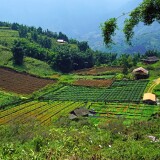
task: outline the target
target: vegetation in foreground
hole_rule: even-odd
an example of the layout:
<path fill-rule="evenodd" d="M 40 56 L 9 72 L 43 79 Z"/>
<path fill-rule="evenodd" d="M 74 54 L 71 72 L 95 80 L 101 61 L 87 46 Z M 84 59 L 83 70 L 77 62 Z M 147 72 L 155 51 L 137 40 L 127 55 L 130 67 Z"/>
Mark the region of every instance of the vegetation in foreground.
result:
<path fill-rule="evenodd" d="M 5 126 L 1 126 L 1 130 L 0 135 L 1 139 L 0 158 L 3 159 L 12 159 L 16 160 L 21 159 L 25 160 L 30 159 L 63 159 L 76 160 L 83 159 L 102 160 L 108 159 L 121 160 L 119 159 L 128 160 L 137 160 L 141 159 L 150 160 L 156 160 L 160 159 L 160 137 L 159 133 L 160 129 L 160 119 L 154 119 L 151 121 L 135 122 L 128 126 L 123 125 L 123 120 L 112 120 L 109 122 L 105 122 L 96 126 L 91 123 L 88 119 L 81 119 L 78 121 L 71 121 L 65 118 L 60 118 L 54 126 L 47 127 L 41 126 L 36 126 L 35 122 L 34 120 L 28 124 L 24 125 L 21 125 L 17 123 Z"/>

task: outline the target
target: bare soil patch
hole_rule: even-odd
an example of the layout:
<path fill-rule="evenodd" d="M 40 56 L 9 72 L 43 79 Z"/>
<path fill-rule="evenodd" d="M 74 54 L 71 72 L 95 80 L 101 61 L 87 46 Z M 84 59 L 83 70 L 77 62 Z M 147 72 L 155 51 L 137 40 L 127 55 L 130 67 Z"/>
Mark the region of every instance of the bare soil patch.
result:
<path fill-rule="evenodd" d="M 37 90 L 38 90 L 46 86 L 46 85 L 56 83 L 56 81 L 55 80 L 39 78 L 35 76 L 30 75 L 25 73 L 20 73 L 10 69 L 4 68 L 0 68 L 0 88 L 7 91 L 14 92 L 20 94 L 30 94 Z"/>
<path fill-rule="evenodd" d="M 112 86 L 110 85 L 114 82 L 113 81 L 112 79 L 102 80 L 85 80 L 81 79 L 83 80 L 78 80 L 74 82 L 74 85 L 83 86 L 98 87 L 107 87 Z"/>
<path fill-rule="evenodd" d="M 85 69 L 75 71 L 74 73 L 80 75 L 101 75 L 108 72 L 114 72 L 115 73 L 124 71 L 123 70 L 123 68 L 122 67 L 112 66 L 107 66 L 105 67 L 97 67 Z"/>

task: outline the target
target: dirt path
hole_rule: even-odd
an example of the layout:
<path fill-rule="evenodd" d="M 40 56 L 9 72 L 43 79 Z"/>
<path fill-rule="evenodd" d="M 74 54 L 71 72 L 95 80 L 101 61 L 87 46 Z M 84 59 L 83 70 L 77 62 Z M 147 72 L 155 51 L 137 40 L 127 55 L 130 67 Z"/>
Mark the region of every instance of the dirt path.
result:
<path fill-rule="evenodd" d="M 160 84 L 160 78 L 159 78 L 155 80 L 154 80 L 152 84 L 147 91 L 148 93 L 152 93 L 154 88 L 159 84 Z"/>

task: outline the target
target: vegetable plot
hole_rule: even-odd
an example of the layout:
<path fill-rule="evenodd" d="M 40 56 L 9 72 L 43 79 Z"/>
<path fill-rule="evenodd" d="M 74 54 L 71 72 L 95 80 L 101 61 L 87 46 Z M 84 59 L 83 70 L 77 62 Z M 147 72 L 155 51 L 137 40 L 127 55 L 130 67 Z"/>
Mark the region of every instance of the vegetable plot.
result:
<path fill-rule="evenodd" d="M 55 92 L 50 92 L 50 93 L 43 96 L 43 99 L 50 100 L 54 100 L 67 101 L 71 100 L 72 101 L 90 101 L 109 102 L 132 102 L 139 103 L 142 98 L 143 94 L 144 91 L 148 82 L 147 80 L 140 80 L 138 81 L 116 81 L 108 88 L 95 88 L 91 87 L 71 86 L 65 86 L 57 91 Z"/>
<path fill-rule="evenodd" d="M 95 113 L 96 111 L 97 113 L 95 117 L 113 118 L 121 118 L 129 120 L 148 120 L 151 116 L 152 115 L 160 111 L 159 107 L 157 106 L 150 105 L 138 104 L 133 104 L 129 103 L 123 104 L 114 103 L 116 104 L 108 103 L 107 104 L 100 102 L 102 103 L 93 103 L 90 105 L 90 109 L 94 109 Z"/>

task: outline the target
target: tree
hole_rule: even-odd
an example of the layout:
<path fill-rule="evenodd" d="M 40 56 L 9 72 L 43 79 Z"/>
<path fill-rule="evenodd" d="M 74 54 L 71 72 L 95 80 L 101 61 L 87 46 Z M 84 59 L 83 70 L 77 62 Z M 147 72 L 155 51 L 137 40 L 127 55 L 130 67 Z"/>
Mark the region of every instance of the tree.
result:
<path fill-rule="evenodd" d="M 19 24 L 18 23 L 14 23 L 11 25 L 11 29 L 14 30 L 18 30 L 19 28 Z"/>
<path fill-rule="evenodd" d="M 23 63 L 24 53 L 24 49 L 21 45 L 21 42 L 19 41 L 15 41 L 12 49 L 14 63 L 17 65 L 22 65 Z"/>
<path fill-rule="evenodd" d="M 88 48 L 89 50 L 89 46 L 87 42 L 85 41 L 81 41 L 83 42 L 78 42 L 78 44 L 77 44 L 80 51 L 84 51 L 85 52 Z"/>
<path fill-rule="evenodd" d="M 160 22 L 160 0 L 143 0 L 143 2 L 136 8 L 132 11 L 131 11 L 129 15 L 129 19 L 126 19 L 125 21 L 125 25 L 123 31 L 125 35 L 126 41 L 130 44 L 131 44 L 131 40 L 134 34 L 133 28 L 140 22 L 142 22 L 146 25 L 150 25 L 151 24 L 155 21 Z M 102 36 L 103 34 L 105 44 L 108 45 L 112 43 L 113 42 L 112 37 L 114 34 L 115 36 L 115 31 L 117 28 L 117 19 L 121 17 L 121 16 L 117 18 L 112 18 L 106 21 L 102 26 Z M 125 15 L 124 13 L 122 16 Z"/>
<path fill-rule="evenodd" d="M 54 55 L 52 66 L 56 69 L 65 73 L 67 73 L 71 71 L 72 69 L 72 57 L 70 53 L 68 51 L 64 52 L 62 52 L 64 51 L 60 52 Z"/>
<path fill-rule="evenodd" d="M 63 39 L 64 41 L 68 42 L 69 40 L 67 36 L 61 32 L 59 32 L 59 34 L 57 38 L 59 39 Z"/>
<path fill-rule="evenodd" d="M 19 35 L 21 38 L 26 38 L 27 36 L 28 30 L 26 26 L 21 25 L 20 27 L 19 25 L 19 31 L 18 29 Z"/>
<path fill-rule="evenodd" d="M 134 64 L 132 56 L 127 54 L 123 54 L 119 57 L 118 62 L 119 60 L 119 65 L 123 67 L 123 74 L 128 74 L 128 69 L 130 69 Z"/>
<path fill-rule="evenodd" d="M 39 35 L 38 41 L 39 45 L 40 43 L 42 47 L 46 48 L 51 49 L 52 45 L 52 41 L 51 38 L 40 36 Z"/>
<path fill-rule="evenodd" d="M 38 34 L 42 34 L 43 32 L 42 28 L 40 27 L 39 26 L 37 30 Z"/>
<path fill-rule="evenodd" d="M 38 33 L 36 31 L 32 31 L 31 33 L 31 37 L 33 41 L 37 42 L 38 38 Z"/>

